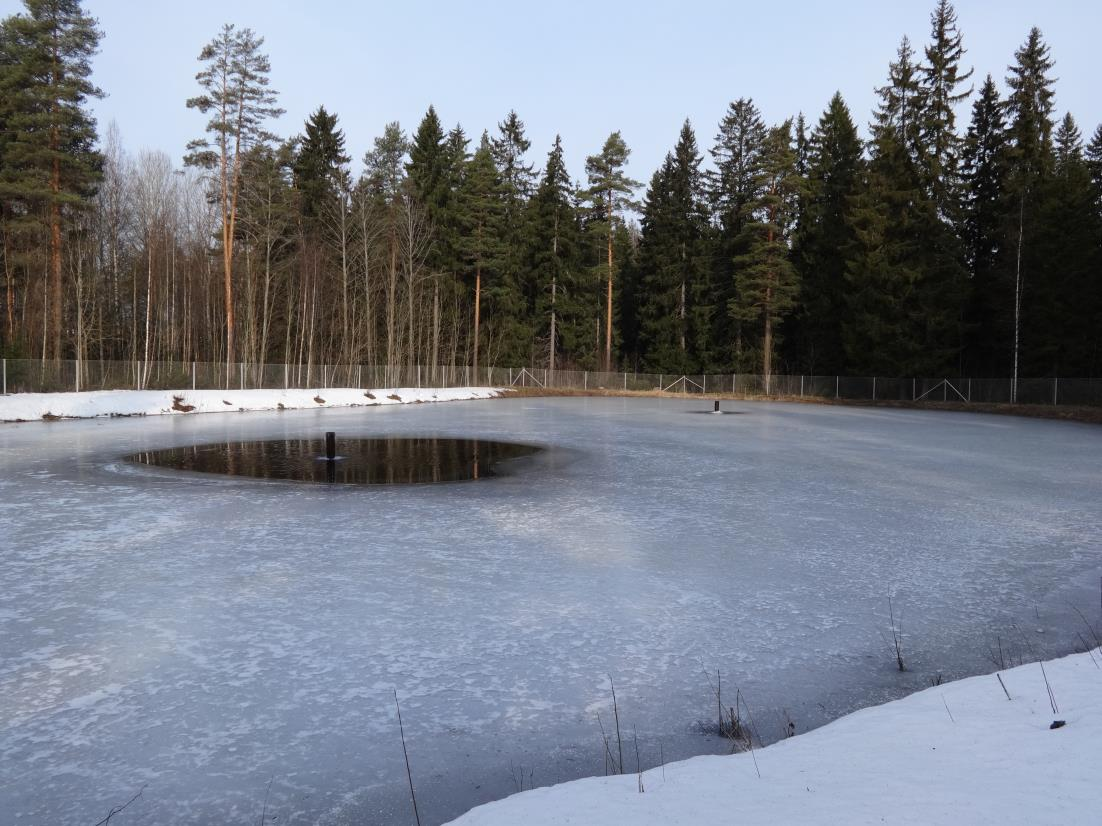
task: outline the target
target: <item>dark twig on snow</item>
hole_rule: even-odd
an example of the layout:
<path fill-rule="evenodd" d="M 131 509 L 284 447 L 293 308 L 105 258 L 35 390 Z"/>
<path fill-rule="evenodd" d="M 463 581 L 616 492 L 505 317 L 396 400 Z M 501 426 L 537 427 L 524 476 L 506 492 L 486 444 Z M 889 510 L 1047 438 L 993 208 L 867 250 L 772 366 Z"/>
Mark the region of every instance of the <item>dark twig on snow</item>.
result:
<path fill-rule="evenodd" d="M 1017 626 L 1011 626 L 1016 629 L 1022 638 L 1030 654 L 1031 658 L 1037 660 L 1044 680 L 1052 711 L 1055 715 L 1059 713 L 1058 708 L 1051 685 L 1047 677 L 1047 673 L 1044 667 L 1044 662 L 1036 654 L 1028 638 Z"/>

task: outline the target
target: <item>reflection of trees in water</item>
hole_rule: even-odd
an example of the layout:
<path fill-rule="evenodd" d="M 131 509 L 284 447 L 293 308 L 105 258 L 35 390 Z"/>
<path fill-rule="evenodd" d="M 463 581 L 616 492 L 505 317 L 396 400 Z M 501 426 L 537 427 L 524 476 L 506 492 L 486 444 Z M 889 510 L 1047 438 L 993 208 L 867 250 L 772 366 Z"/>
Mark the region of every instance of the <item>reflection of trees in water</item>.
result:
<path fill-rule="evenodd" d="M 139 463 L 191 471 L 258 478 L 368 484 L 414 484 L 477 479 L 495 475 L 494 464 L 534 453 L 539 449 L 531 446 L 481 440 L 420 437 L 387 437 L 381 438 L 337 440 L 337 461 L 327 461 L 325 439 L 290 439 L 194 446 L 138 454 L 131 458 Z"/>

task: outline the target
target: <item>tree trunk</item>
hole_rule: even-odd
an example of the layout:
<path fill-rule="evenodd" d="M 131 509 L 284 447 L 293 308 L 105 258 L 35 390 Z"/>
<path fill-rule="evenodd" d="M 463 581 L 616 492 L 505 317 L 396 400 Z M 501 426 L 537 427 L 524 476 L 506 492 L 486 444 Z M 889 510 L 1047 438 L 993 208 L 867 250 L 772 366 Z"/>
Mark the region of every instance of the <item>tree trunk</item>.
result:
<path fill-rule="evenodd" d="M 608 276 L 607 285 L 606 312 L 605 348 L 605 372 L 611 372 L 612 326 L 613 288 L 613 241 L 612 198 L 610 191 L 609 206 L 609 227 L 607 247 Z"/>
<path fill-rule="evenodd" d="M 15 336 L 14 330 L 15 320 L 15 299 L 13 267 L 11 259 L 12 254 L 9 236 L 6 228 L 3 228 L 3 250 L 5 277 L 5 298 L 7 333 L 7 341 L 10 347 L 14 342 Z"/>
<path fill-rule="evenodd" d="M 439 283 L 438 279 L 434 279 L 433 292 L 433 328 L 432 351 L 430 370 L 432 379 L 435 383 L 439 352 L 440 319 L 439 296 Z"/>
<path fill-rule="evenodd" d="M 52 358 L 56 361 L 61 359 L 62 313 L 63 300 L 62 295 L 62 220 L 60 203 L 56 199 L 50 206 L 50 239 L 49 250 L 50 268 L 51 316 L 50 333 Z M 51 190 L 55 198 L 60 197 L 60 160 L 55 160 L 53 164 L 53 173 L 51 179 Z"/>
<path fill-rule="evenodd" d="M 477 265 L 476 272 L 475 307 L 474 308 L 474 329 L 473 352 L 472 365 L 476 385 L 479 366 L 480 317 L 481 272 L 481 267 Z"/>

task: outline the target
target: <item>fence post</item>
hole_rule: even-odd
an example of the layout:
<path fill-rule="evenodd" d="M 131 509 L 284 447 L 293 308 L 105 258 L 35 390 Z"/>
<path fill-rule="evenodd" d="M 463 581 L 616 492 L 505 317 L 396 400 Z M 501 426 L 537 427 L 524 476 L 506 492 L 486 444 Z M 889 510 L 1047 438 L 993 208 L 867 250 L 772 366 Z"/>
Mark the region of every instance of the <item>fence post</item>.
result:
<path fill-rule="evenodd" d="M 627 387 L 627 376 L 626 371 L 623 375 L 623 388 L 626 393 Z"/>
<path fill-rule="evenodd" d="M 1058 377 L 1054 377 L 1053 396 L 1053 405 L 1057 407 L 1058 401 Z"/>
<path fill-rule="evenodd" d="M 6 368 L 7 360 L 5 357 L 2 361 L 3 366 L 2 369 L 3 378 L 2 383 L 2 389 L 3 395 L 7 395 L 7 370 Z"/>
<path fill-rule="evenodd" d="M 840 398 L 839 394 L 840 388 L 840 377 L 836 375 L 836 394 L 835 396 L 836 400 Z"/>
<path fill-rule="evenodd" d="M 971 393 L 972 379 L 969 377 L 967 385 L 967 402 L 970 403 L 971 401 Z"/>
<path fill-rule="evenodd" d="M 800 377 L 800 397 L 803 398 L 804 394 L 804 377 L 802 374 Z"/>
<path fill-rule="evenodd" d="M 239 365 L 239 371 L 240 389 L 243 390 L 245 389 L 245 365 L 242 361 Z"/>
<path fill-rule="evenodd" d="M 583 377 L 583 389 L 586 390 L 588 389 L 588 371 L 585 371 Z"/>
<path fill-rule="evenodd" d="M 513 370 L 510 366 L 508 369 L 509 382 L 509 386 L 512 386 L 513 382 Z"/>
<path fill-rule="evenodd" d="M 917 382 L 916 378 L 912 378 L 912 401 L 915 401 L 917 397 Z"/>
<path fill-rule="evenodd" d="M 877 400 L 876 387 L 877 379 L 874 375 L 872 386 L 872 400 L 875 401 Z"/>
<path fill-rule="evenodd" d="M 702 374 L 702 394 L 706 394 L 706 374 Z"/>
<path fill-rule="evenodd" d="M 416 371 L 417 383 L 417 388 L 420 389 L 421 387 L 421 367 L 418 363 Z"/>

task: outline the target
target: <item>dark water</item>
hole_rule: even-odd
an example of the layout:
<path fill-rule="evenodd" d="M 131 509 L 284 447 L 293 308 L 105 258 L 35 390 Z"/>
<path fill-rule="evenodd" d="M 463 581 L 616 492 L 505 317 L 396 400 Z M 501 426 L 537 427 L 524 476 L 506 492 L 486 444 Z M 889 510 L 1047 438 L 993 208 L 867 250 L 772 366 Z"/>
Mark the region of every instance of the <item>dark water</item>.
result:
<path fill-rule="evenodd" d="M 267 479 L 323 483 L 379 485 L 436 483 L 483 479 L 504 473 L 501 463 L 537 453 L 542 449 L 531 445 L 486 440 L 422 437 L 391 437 L 387 438 L 336 438 L 336 460 L 326 461 L 325 439 L 293 439 L 222 443 L 181 447 L 135 454 L 126 458 L 136 463 L 179 470 Z"/>

